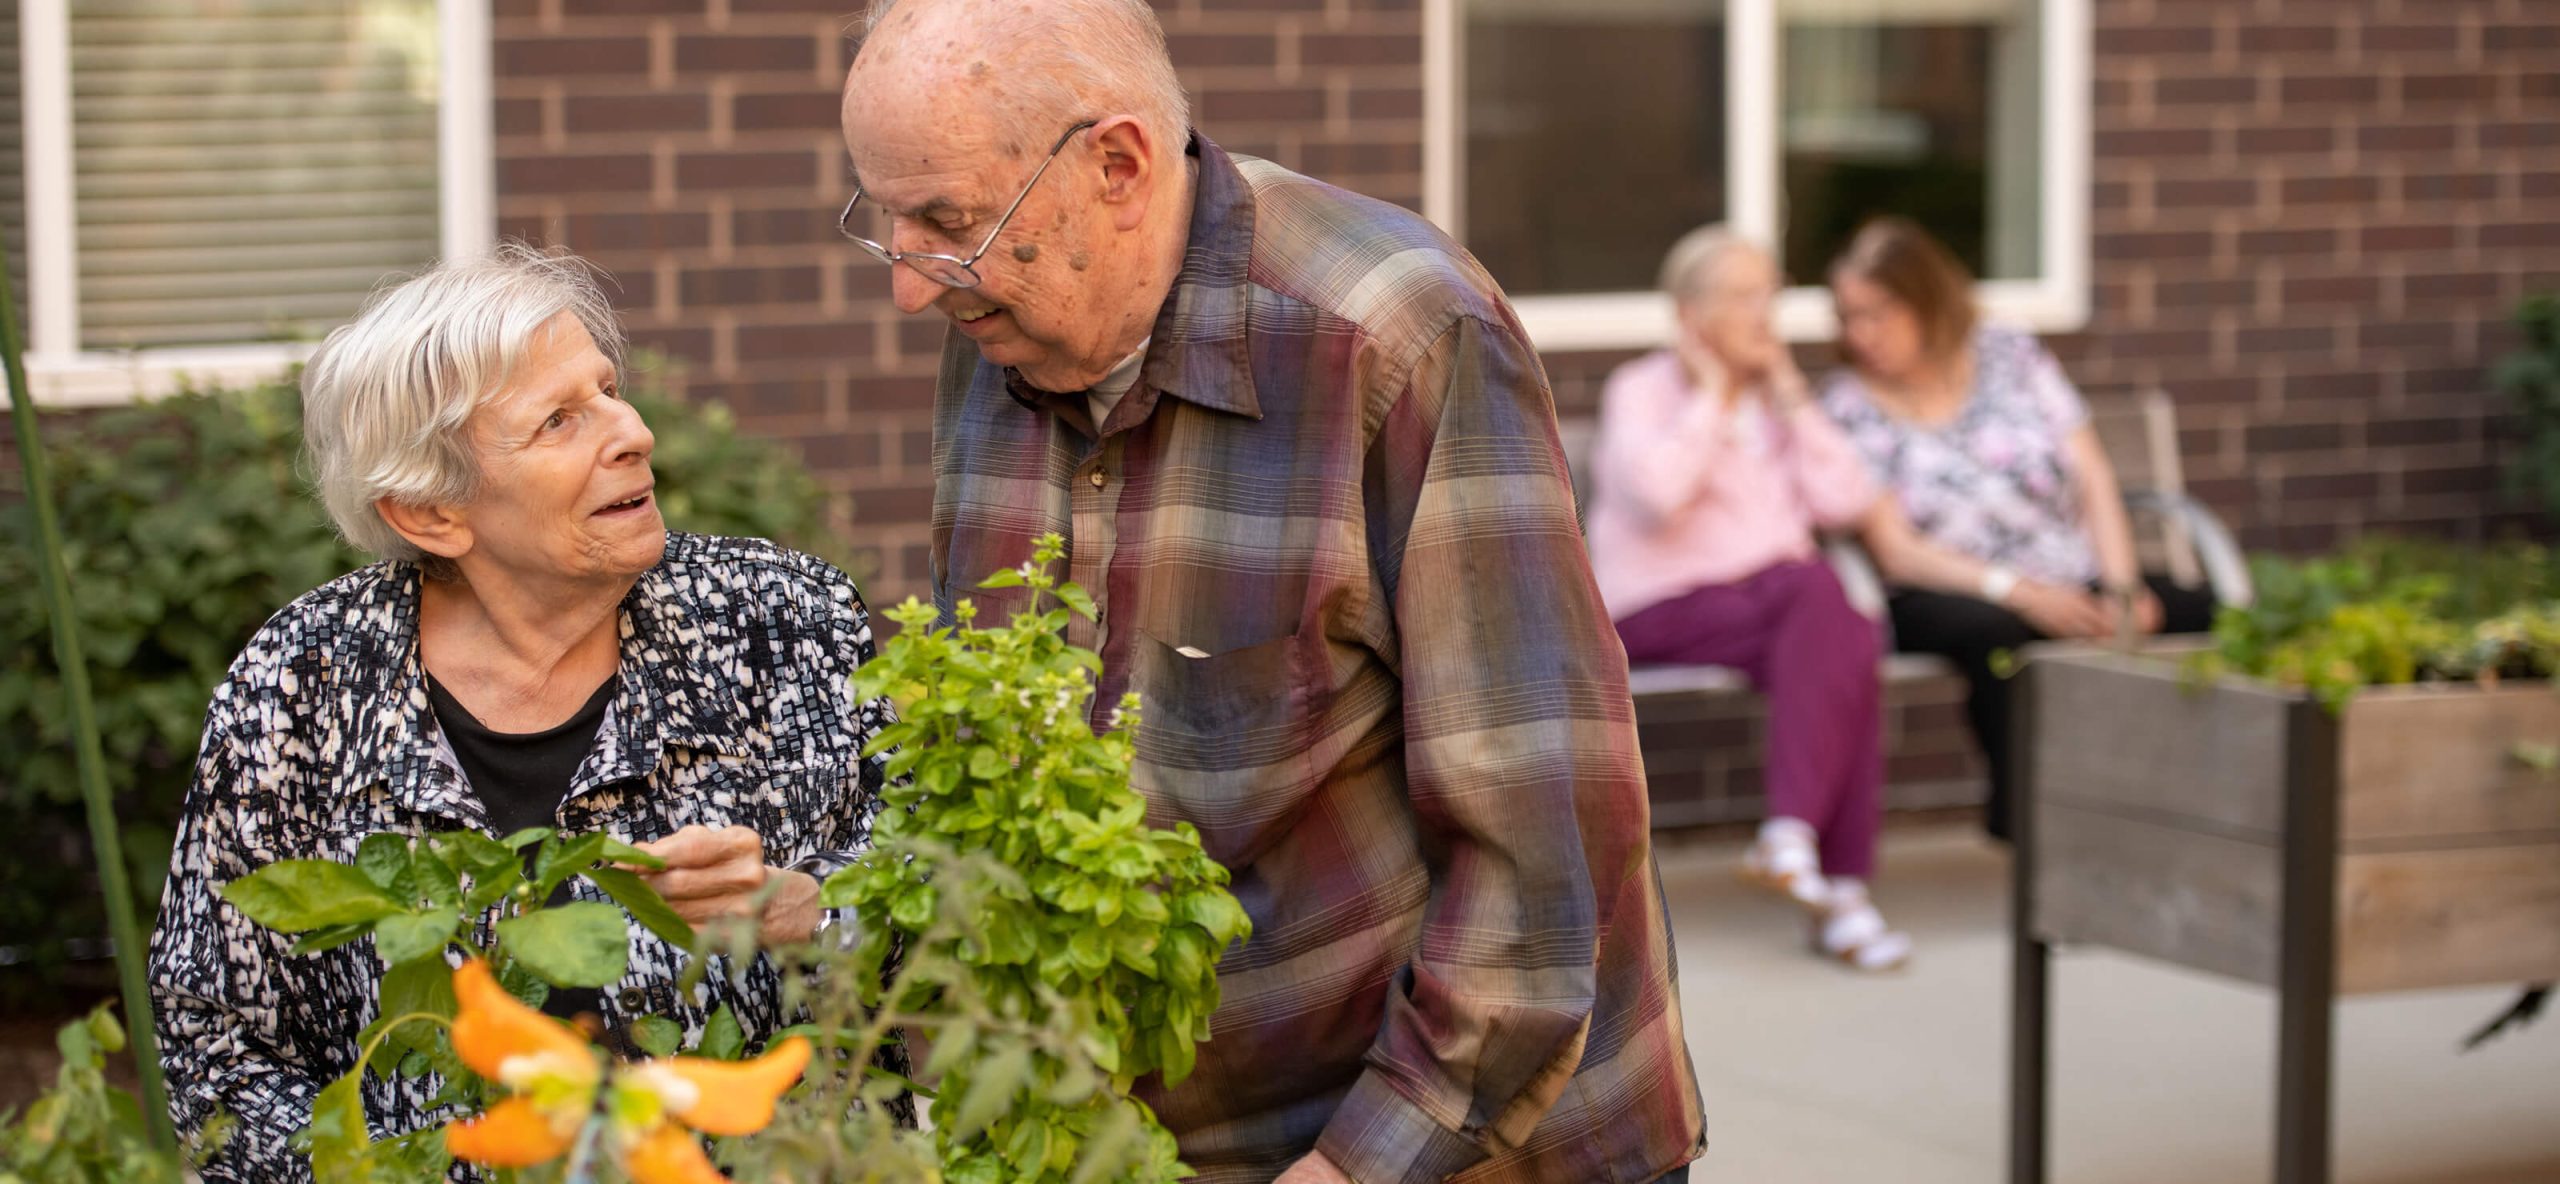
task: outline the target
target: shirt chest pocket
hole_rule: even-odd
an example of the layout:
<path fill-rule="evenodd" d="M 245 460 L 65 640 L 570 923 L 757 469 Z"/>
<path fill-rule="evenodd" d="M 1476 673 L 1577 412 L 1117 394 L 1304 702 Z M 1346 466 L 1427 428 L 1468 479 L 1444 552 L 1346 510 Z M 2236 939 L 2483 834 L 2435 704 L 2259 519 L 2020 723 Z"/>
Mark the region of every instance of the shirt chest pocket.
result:
<path fill-rule="evenodd" d="M 1138 730 L 1133 781 L 1157 807 L 1155 825 L 1187 820 L 1199 829 L 1210 855 L 1233 867 L 1251 861 L 1264 836 L 1284 829 L 1290 816 L 1322 779 L 1311 758 L 1322 678 L 1313 653 L 1301 637 L 1293 636 L 1217 653 L 1181 646 L 1140 631 L 1132 640 L 1130 687 L 1140 694 L 1142 722 Z"/>

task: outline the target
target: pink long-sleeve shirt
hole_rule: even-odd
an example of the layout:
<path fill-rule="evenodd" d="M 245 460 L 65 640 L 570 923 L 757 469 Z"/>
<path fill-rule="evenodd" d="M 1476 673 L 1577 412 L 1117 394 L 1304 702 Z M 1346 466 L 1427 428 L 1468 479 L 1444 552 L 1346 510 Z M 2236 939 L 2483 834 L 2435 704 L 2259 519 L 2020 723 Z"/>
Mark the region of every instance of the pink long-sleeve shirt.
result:
<path fill-rule="evenodd" d="M 1626 363 L 1612 374 L 1604 390 L 1586 529 L 1595 577 L 1611 618 L 1618 620 L 1699 587 L 1738 582 L 1776 563 L 1809 559 L 1816 553 L 1815 530 L 1846 526 L 1861 518 L 1879 493 L 1863 462 L 1841 432 L 1809 401 L 1786 413 L 1773 413 L 1765 399 L 1736 400 L 1691 384 L 1675 353 L 1660 351 Z"/>

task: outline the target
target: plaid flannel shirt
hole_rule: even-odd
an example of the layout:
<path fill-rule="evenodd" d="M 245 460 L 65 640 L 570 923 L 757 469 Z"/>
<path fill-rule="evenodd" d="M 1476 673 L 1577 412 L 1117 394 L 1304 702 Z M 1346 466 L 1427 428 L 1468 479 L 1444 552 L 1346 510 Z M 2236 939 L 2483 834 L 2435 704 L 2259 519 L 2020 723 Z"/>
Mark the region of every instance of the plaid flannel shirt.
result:
<path fill-rule="evenodd" d="M 941 608 L 966 595 L 995 620 L 1020 606 L 1020 590 L 973 591 L 975 580 L 1025 561 L 1043 531 L 1070 539 L 1072 577 L 1096 597 L 1102 619 L 1071 632 L 1103 655 L 1096 725 L 1131 687 L 1144 696 L 1137 777 L 1158 826 L 1186 819 L 1225 866 L 1256 928 L 1221 966 L 1224 998 L 1193 1077 L 1147 1096 L 1206 1182 L 1265 1180 L 1314 1147 L 1360 1181 L 1651 1181 L 1704 1149 L 1704 1119 L 1684 1039 L 1622 652 L 1589 574 L 1541 364 L 1495 284 L 1465 252 L 1411 213 L 1194 140 L 1197 186 L 1187 251 L 1139 374 L 1096 435 L 1082 396 L 1033 391 L 955 334 L 946 348 L 935 410 L 933 570 Z"/>

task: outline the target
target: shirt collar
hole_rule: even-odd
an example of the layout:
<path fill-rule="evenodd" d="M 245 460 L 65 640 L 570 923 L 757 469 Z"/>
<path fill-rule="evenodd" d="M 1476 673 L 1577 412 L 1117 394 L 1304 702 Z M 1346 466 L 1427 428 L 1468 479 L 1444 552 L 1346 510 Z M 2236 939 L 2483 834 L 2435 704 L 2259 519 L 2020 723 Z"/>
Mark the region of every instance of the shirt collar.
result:
<path fill-rule="evenodd" d="M 656 770 L 665 749 L 676 746 L 746 759 L 768 741 L 748 706 L 740 679 L 687 666 L 682 658 L 701 649 L 705 631 L 719 624 L 714 614 L 696 612 L 663 560 L 638 580 L 621 605 L 619 683 L 598 742 L 576 779 L 573 794 L 595 786 L 644 778 Z M 357 707 L 346 785 L 381 784 L 403 808 L 485 827 L 485 809 L 460 774 L 434 723 L 418 642 L 420 571 L 413 563 L 378 564 L 378 577 L 363 595 L 388 605 L 391 626 L 380 634 L 358 637 L 345 669 L 385 672 L 379 692 Z M 685 536 L 670 534 L 670 559 L 688 547 Z"/>
<path fill-rule="evenodd" d="M 1157 317 L 1139 380 L 1124 398 L 1139 405 L 1130 422 L 1144 421 L 1159 394 L 1174 396 L 1194 405 L 1260 420 L 1262 413 L 1254 386 L 1246 335 L 1251 294 L 1247 274 L 1253 238 L 1255 204 L 1251 187 L 1228 153 L 1195 131 L 1186 152 L 1197 161 L 1192 207 L 1182 266 Z M 1004 373 L 1006 390 L 1026 405 L 1054 412 L 1083 402 L 1083 392 L 1055 393 L 1033 389 L 1008 367 Z"/>

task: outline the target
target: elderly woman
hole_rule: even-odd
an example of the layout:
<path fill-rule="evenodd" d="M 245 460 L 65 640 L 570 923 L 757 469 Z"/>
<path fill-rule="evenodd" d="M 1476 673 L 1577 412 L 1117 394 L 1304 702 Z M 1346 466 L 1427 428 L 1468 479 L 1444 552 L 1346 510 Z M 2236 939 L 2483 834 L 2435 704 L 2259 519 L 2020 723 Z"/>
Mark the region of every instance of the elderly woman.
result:
<path fill-rule="evenodd" d="M 2084 401 L 2051 355 L 2024 332 L 1978 324 L 1969 276 L 1954 256 L 1912 222 L 1884 217 L 1861 228 L 1829 276 L 1848 368 L 1827 380 L 1823 403 L 1892 493 L 1865 527 L 1866 541 L 1896 592 L 1889 603 L 1899 648 L 1949 657 L 1969 680 L 1968 715 L 1992 775 L 1985 825 L 1996 838 L 2007 834 L 2010 773 L 2009 706 L 2003 656 L 2039 639 L 2110 637 L 2123 625 L 2141 633 L 2203 631 L 2211 626 L 2211 596 L 2141 572 L 2115 475 L 2090 425 Z"/>
<path fill-rule="evenodd" d="M 1865 889 L 1875 867 L 1881 783 L 1877 628 L 1854 608 L 1818 550 L 1814 533 L 1861 520 L 1877 496 L 1856 455 L 1810 400 L 1808 386 L 1770 324 L 1779 271 L 1765 252 L 1714 226 L 1685 235 L 1666 257 L 1661 280 L 1677 311 L 1676 346 L 1629 362 L 1611 375 L 1604 392 L 1587 531 L 1595 576 L 1632 662 L 1703 663 L 1739 667 L 1768 698 L 1766 790 L 1770 814 L 1746 860 L 1747 876 L 1815 911 L 1817 947 L 1863 970 L 1889 969 L 1908 958 L 1909 939 L 1887 927 Z"/>
<path fill-rule="evenodd" d="M 650 431 L 620 395 L 620 331 L 583 266 L 512 246 L 475 261 L 449 262 L 380 295 L 324 343 L 303 373 L 305 429 L 322 500 L 345 537 L 383 560 L 299 597 L 257 632 L 213 697 L 152 949 L 151 978 L 178 1126 L 191 1131 L 219 1112 L 238 1119 L 228 1149 L 204 1171 L 207 1182 L 309 1180 L 309 1165 L 288 1147 L 322 1085 L 353 1067 L 382 969 L 369 941 L 301 957 L 217 898 L 219 886 L 280 858 L 351 859 L 368 833 L 473 830 L 498 836 L 529 825 L 615 834 L 666 860 L 654 886 L 689 921 L 749 914 L 768 943 L 809 940 L 823 924 L 817 882 L 864 842 L 881 770 L 859 750 L 884 722 L 883 707 L 855 699 L 848 678 L 872 650 L 865 608 L 847 577 L 825 563 L 762 541 L 669 534 L 653 495 Z M 609 1031 L 648 1014 L 671 1015 L 697 1036 L 711 1011 L 729 1004 L 754 1040 L 785 1025 L 778 973 L 762 958 L 738 977 L 714 971 L 697 994 L 676 989 L 687 955 L 634 926 L 628 975 L 602 992 L 553 992 L 547 1011 L 595 1014 Z M 432 1078 L 367 1079 L 365 1103 L 380 1135 L 427 1126 Z"/>

